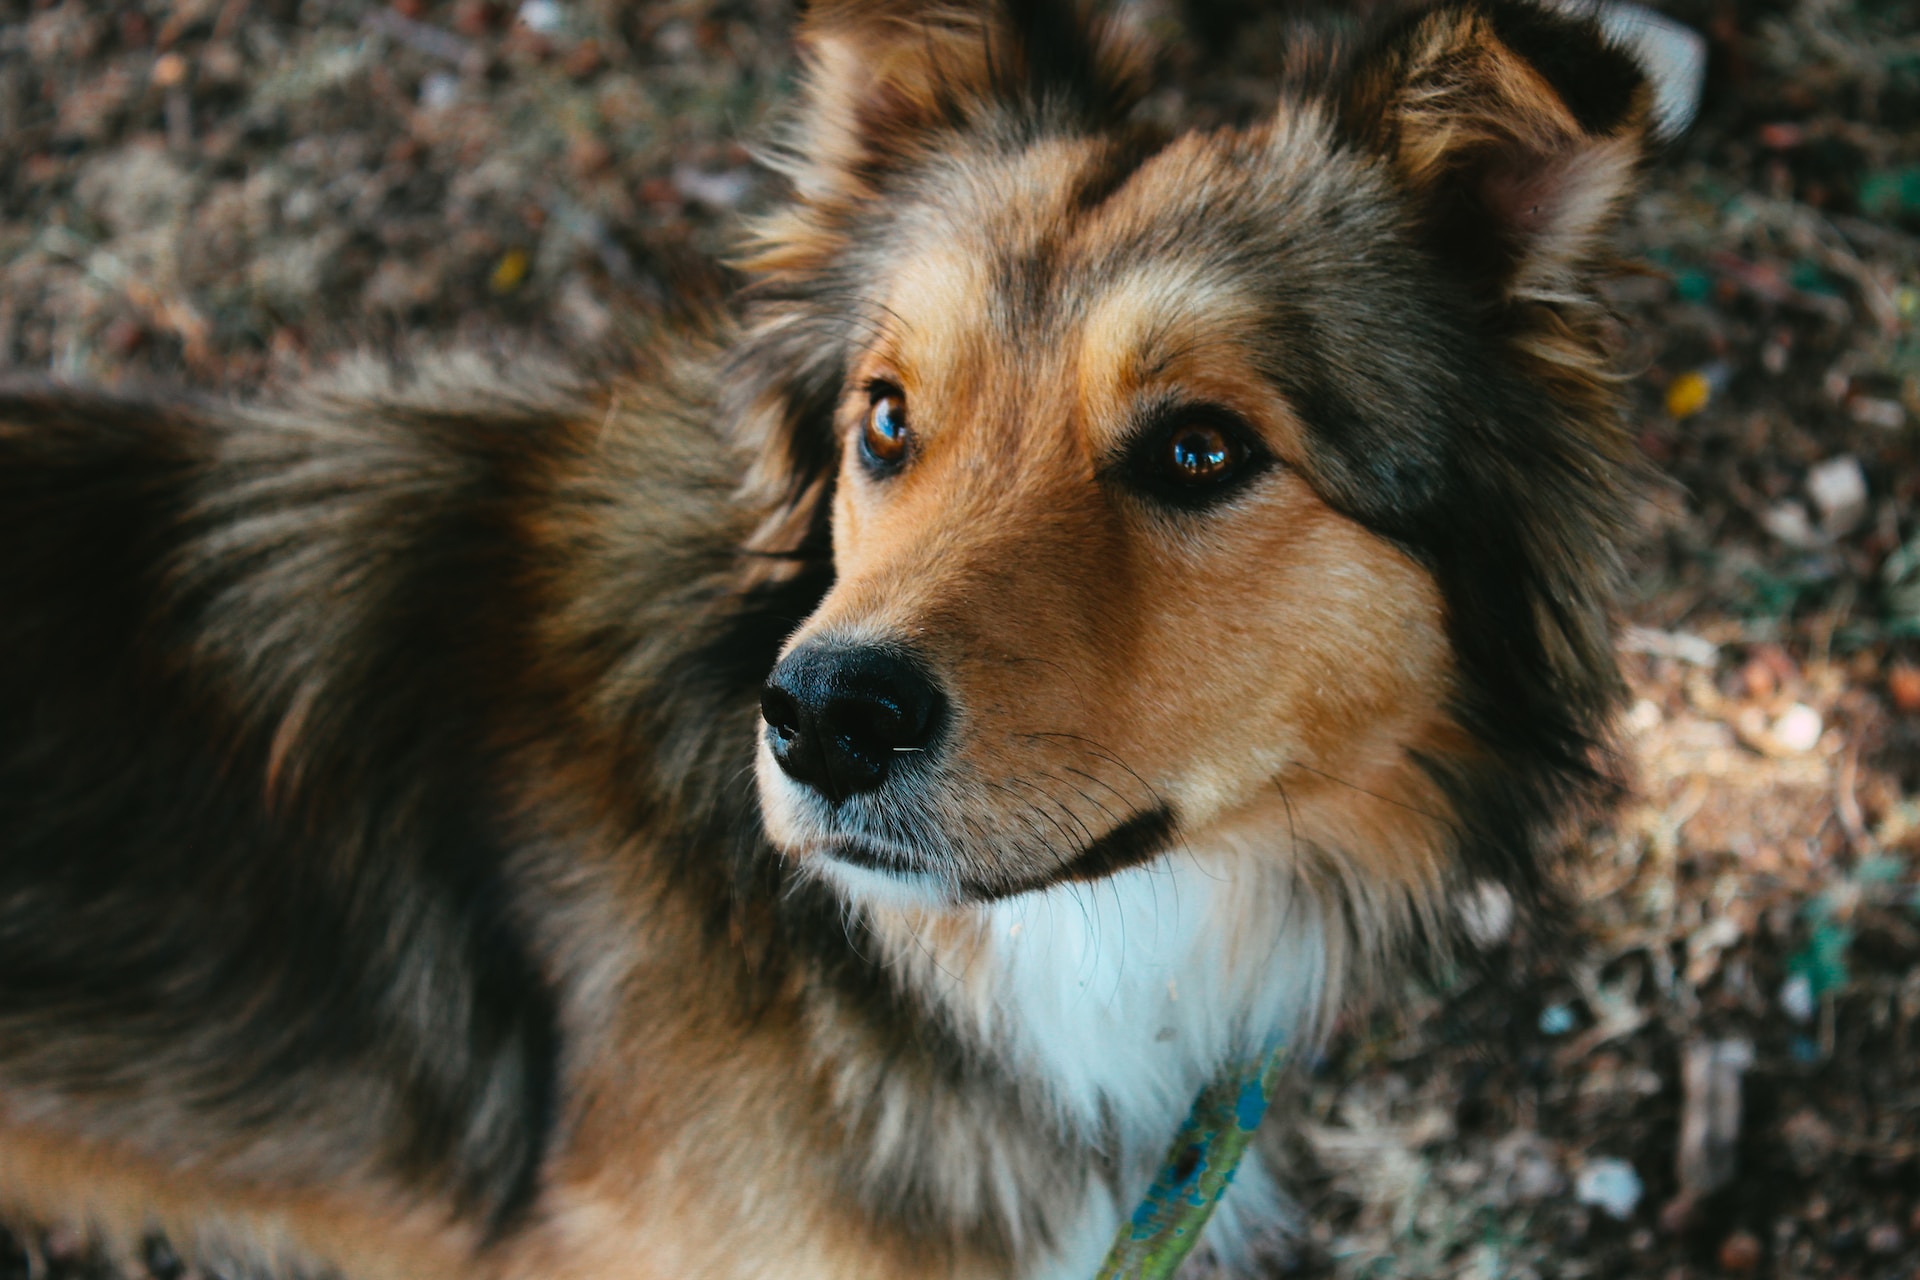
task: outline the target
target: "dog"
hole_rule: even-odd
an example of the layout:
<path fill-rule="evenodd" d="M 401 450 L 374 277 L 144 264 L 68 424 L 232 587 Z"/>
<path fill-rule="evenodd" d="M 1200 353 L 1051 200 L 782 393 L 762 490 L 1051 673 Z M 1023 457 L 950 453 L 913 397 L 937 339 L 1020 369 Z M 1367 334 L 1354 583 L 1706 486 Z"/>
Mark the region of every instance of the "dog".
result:
<path fill-rule="evenodd" d="M 276 402 L 238 406 L 14 382 L 0 399 L 0 1204 L 19 1221 L 76 1223 L 123 1248 L 159 1231 L 183 1256 L 236 1273 L 366 1278 L 1089 1277 L 1203 1084 L 1273 1040 L 1307 1046 L 1351 995 L 1449 937 L 1476 885 L 1533 901 L 1556 833 L 1613 785 L 1606 728 L 1621 695 L 1608 606 L 1635 468 L 1600 281 L 1614 267 L 1606 236 L 1653 141 L 1649 76 L 1586 15 L 1512 0 L 1435 0 L 1347 50 L 1301 58 L 1274 111 L 1245 125 L 1177 132 L 1138 112 L 1149 61 L 1111 28 L 1053 0 L 818 0 L 802 20 L 803 88 L 773 157 L 792 195 L 752 229 L 740 301 L 702 322 L 652 322 L 615 372 L 451 354 L 398 367 L 356 361 Z M 1216 1249 L 1272 1223 L 1271 1180 L 1249 1165 L 1228 1197 Z"/>

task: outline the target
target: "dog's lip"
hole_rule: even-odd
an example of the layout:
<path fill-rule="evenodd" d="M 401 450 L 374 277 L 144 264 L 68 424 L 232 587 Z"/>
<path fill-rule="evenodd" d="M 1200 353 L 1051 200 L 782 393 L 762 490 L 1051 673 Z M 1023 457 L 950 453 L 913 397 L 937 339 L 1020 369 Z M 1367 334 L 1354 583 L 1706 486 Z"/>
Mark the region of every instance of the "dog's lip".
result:
<path fill-rule="evenodd" d="M 1152 860 L 1177 840 L 1177 822 L 1170 806 L 1160 804 L 1137 812 L 1077 852 L 1065 865 L 1031 879 L 979 880 L 969 877 L 961 880 L 959 886 L 965 896 L 980 901 L 991 901 L 1064 883 L 1095 881 Z M 815 845 L 815 852 L 863 870 L 905 878 L 941 874 L 913 853 L 881 841 L 848 834 L 837 834 Z"/>
<path fill-rule="evenodd" d="M 989 901 L 1056 886 L 1063 883 L 1096 881 L 1151 861 L 1177 840 L 1178 823 L 1172 807 L 1162 802 L 1133 814 L 1077 852 L 1065 865 L 1037 878 L 999 882 L 963 882 L 963 889 L 973 898 Z"/>
<path fill-rule="evenodd" d="M 902 876 L 920 876 L 930 871 L 908 852 L 877 841 L 849 835 L 837 835 L 817 845 L 816 853 L 871 871 Z"/>

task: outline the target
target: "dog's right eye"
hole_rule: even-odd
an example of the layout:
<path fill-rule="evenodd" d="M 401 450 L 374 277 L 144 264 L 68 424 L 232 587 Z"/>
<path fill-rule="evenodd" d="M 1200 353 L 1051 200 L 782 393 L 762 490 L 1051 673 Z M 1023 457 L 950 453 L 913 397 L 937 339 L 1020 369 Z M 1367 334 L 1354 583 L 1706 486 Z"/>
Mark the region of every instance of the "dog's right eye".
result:
<path fill-rule="evenodd" d="M 864 422 L 859 446 L 862 460 L 871 472 L 885 475 L 898 470 L 905 460 L 908 451 L 909 437 L 904 392 L 888 384 L 876 383 L 869 389 L 870 403 Z"/>

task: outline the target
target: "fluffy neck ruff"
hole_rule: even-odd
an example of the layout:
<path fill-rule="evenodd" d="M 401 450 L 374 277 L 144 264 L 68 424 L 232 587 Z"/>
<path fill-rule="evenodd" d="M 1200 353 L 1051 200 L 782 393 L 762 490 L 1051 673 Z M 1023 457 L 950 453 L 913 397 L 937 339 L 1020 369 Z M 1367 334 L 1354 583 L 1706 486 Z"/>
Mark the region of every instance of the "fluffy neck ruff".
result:
<path fill-rule="evenodd" d="M 1323 889 L 1271 848 L 1271 838 L 1218 836 L 1097 882 L 1064 884 L 982 905 L 948 911 L 870 904 L 860 910 L 894 978 L 1019 1091 L 1057 1137 L 1096 1156 L 1113 1178 L 1082 1187 L 1077 1204 L 1051 1217 L 1051 1240 L 1027 1275 L 1089 1275 L 1202 1087 L 1232 1061 L 1251 1056 L 1276 1039 L 1294 1044 L 1313 1037 L 1322 1011 L 1336 998 L 1354 946 Z M 1216 1251 L 1231 1254 L 1252 1228 L 1271 1222 L 1278 1206 L 1268 1178 L 1250 1161 L 1209 1238 Z M 883 1131 L 871 1156 L 877 1168 L 913 1158 L 912 1152 L 886 1150 Z M 1020 1193 L 990 1189 L 991 1199 Z"/>

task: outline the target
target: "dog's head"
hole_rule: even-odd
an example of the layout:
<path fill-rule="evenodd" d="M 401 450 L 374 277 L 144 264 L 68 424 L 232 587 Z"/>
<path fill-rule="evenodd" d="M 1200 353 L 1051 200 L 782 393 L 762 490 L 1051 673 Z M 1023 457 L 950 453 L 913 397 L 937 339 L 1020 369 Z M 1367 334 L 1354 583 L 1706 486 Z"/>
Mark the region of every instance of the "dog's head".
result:
<path fill-rule="evenodd" d="M 1652 95 L 1642 72 L 1588 20 L 1507 0 L 1451 0 L 1409 17 L 1246 128 L 1167 133 L 1129 115 L 1141 79 L 1122 48 L 1050 4 L 828 3 L 813 8 L 803 34 L 808 77 L 787 163 L 796 199 L 766 225 L 752 263 L 761 302 L 737 377 L 765 429 L 769 479 L 830 513 L 834 586 L 789 642 L 765 689 L 758 781 L 774 842 L 855 893 L 959 903 L 1102 874 L 1215 838 L 1333 869 L 1368 892 L 1420 902 L 1465 866 L 1527 871 L 1539 831 L 1594 779 L 1594 748 L 1618 689 L 1606 602 L 1630 446 L 1619 419 L 1594 281 L 1605 265 L 1604 237 L 1646 148 Z"/>

